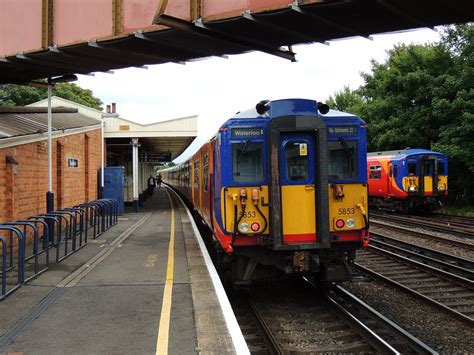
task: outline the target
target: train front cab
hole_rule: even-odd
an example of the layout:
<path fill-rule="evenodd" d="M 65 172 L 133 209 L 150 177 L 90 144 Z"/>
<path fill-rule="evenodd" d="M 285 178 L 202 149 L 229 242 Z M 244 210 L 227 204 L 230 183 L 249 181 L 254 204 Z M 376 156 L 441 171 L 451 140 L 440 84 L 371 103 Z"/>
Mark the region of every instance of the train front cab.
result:
<path fill-rule="evenodd" d="M 368 236 L 365 128 L 363 121 L 353 116 L 326 124 L 325 120 L 315 114 L 308 116 L 306 106 L 301 113 L 272 118 L 260 136 L 252 139 L 231 140 L 233 129 L 248 129 L 249 122 L 235 122 L 222 133 L 223 140 L 229 139 L 232 153 L 221 152 L 222 165 L 229 165 L 232 176 L 230 181 L 224 177 L 221 199 L 224 229 L 220 234 L 221 245 L 236 257 L 242 256 L 248 260 L 235 263 L 242 268 L 236 271 L 239 279 L 247 283 L 254 273 L 257 265 L 275 265 L 288 273 L 301 272 L 318 275 L 326 281 L 340 281 L 349 279 L 355 250 L 366 244 Z M 245 171 L 253 173 L 254 179 L 244 179 L 235 159 L 248 159 L 249 165 Z M 261 248 L 250 248 L 256 245 L 264 246 Z"/>
<path fill-rule="evenodd" d="M 406 170 L 407 174 L 402 179 L 401 183 L 409 198 L 412 205 L 408 207 L 414 207 L 435 208 L 437 204 L 442 204 L 447 193 L 447 158 L 440 154 L 434 154 L 427 152 L 425 153 L 415 154 L 406 158 Z"/>

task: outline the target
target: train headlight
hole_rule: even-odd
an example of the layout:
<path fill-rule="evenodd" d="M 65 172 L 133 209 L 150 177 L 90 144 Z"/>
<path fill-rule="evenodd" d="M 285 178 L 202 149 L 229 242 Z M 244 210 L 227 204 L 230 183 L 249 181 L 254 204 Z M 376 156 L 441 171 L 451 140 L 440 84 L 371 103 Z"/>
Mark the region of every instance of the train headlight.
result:
<path fill-rule="evenodd" d="M 351 219 L 347 219 L 346 222 L 346 226 L 349 228 L 353 228 L 355 225 L 355 223 L 354 219 L 350 218 Z"/>
<path fill-rule="evenodd" d="M 239 231 L 243 233 L 247 233 L 249 230 L 249 224 L 245 222 L 239 225 Z"/>
<path fill-rule="evenodd" d="M 410 186 L 409 189 L 410 192 L 414 192 L 417 191 L 417 190 L 416 186 Z"/>
<path fill-rule="evenodd" d="M 251 224 L 251 229 L 253 232 L 257 232 L 260 228 L 260 227 L 259 223 L 255 222 Z"/>
<path fill-rule="evenodd" d="M 344 220 L 340 219 L 336 221 L 336 227 L 338 228 L 342 228 L 346 225 L 345 224 Z"/>

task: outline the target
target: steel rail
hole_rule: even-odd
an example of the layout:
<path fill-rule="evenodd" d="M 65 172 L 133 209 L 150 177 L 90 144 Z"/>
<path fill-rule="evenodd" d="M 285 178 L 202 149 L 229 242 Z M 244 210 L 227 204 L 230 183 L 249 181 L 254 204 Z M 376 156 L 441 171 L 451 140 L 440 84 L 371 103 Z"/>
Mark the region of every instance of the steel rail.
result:
<path fill-rule="evenodd" d="M 371 220 L 370 223 L 371 226 L 376 226 L 398 231 L 404 232 L 422 238 L 431 240 L 435 239 L 442 242 L 447 243 L 471 250 L 474 250 L 474 244 L 452 239 L 447 238 L 418 231 L 417 231 L 404 227 Z"/>
<path fill-rule="evenodd" d="M 390 256 L 395 263 L 401 263 L 410 265 L 420 271 L 437 278 L 453 283 L 454 285 L 462 287 L 470 291 L 474 289 L 474 282 L 464 278 L 424 264 L 373 246 L 365 250 L 370 253 L 371 251 L 380 255 Z M 474 319 L 436 300 L 401 283 L 379 273 L 364 266 L 359 263 L 355 263 L 356 268 L 373 277 L 395 286 L 413 295 L 418 298 L 435 306 L 449 314 L 455 316 L 471 325 L 474 325 Z"/>
<path fill-rule="evenodd" d="M 411 334 L 383 315 L 341 286 L 336 284 L 331 290 L 333 292 L 338 296 L 348 300 L 351 304 L 355 304 L 359 308 L 371 318 L 379 324 L 381 324 L 391 332 L 396 338 L 396 340 L 402 340 L 403 344 L 407 346 L 418 354 L 439 354 L 423 342 Z"/>
<path fill-rule="evenodd" d="M 372 217 L 378 218 L 383 220 L 387 220 L 405 225 L 421 228 L 429 229 L 435 231 L 454 235 L 463 237 L 470 238 L 474 237 L 474 233 L 471 231 L 462 230 L 454 229 L 450 227 L 437 225 L 430 223 L 417 221 L 398 216 L 391 215 L 389 216 L 381 214 L 377 214 L 371 213 Z"/>
<path fill-rule="evenodd" d="M 449 272 L 452 273 L 456 273 L 461 276 L 470 279 L 474 279 L 474 261 L 451 254 L 445 253 L 394 238 L 378 233 L 371 232 L 371 246 L 377 246 L 403 255 L 426 264 L 431 265 Z"/>
<path fill-rule="evenodd" d="M 264 318 L 261 314 L 251 297 L 248 297 L 247 301 L 255 317 L 256 318 L 266 340 L 268 345 L 272 347 L 269 350 L 270 353 L 275 354 L 283 355 L 284 352 L 277 340 L 271 331 Z"/>

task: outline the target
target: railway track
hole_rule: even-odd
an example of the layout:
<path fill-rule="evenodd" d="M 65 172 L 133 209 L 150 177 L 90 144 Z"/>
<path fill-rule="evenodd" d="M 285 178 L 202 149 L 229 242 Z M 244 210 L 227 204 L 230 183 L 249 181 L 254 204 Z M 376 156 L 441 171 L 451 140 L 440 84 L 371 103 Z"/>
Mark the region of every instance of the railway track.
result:
<path fill-rule="evenodd" d="M 249 335 L 245 337 L 253 340 L 262 337 L 268 346 L 267 353 L 276 354 L 350 353 L 362 353 L 369 354 L 384 353 L 391 354 L 404 353 L 431 354 L 436 352 L 380 314 L 340 286 L 336 286 L 324 295 L 319 294 L 315 297 L 315 289 L 308 284 L 290 288 L 293 292 L 285 290 L 277 299 L 266 292 L 249 297 L 248 303 L 254 317 L 257 321 L 258 325 L 254 327 L 260 329 L 260 336 Z M 262 341 L 258 341 L 258 348 L 253 348 L 249 345 L 252 353 L 262 353 L 261 347 Z"/>
<path fill-rule="evenodd" d="M 470 226 L 465 226 L 461 227 L 452 225 L 448 225 L 447 223 L 438 222 L 425 218 L 410 216 L 411 217 L 388 214 L 382 214 L 371 212 L 370 214 L 371 218 L 375 218 L 379 220 L 392 222 L 393 223 L 397 223 L 408 226 L 427 229 L 438 232 L 459 236 L 467 238 L 474 238 L 474 227 Z"/>
<path fill-rule="evenodd" d="M 358 253 L 356 267 L 359 271 L 374 278 L 382 280 L 407 292 L 422 300 L 431 304 L 471 325 L 474 325 L 474 283 L 473 281 L 408 258 L 391 251 L 385 250 L 379 247 L 371 246 L 369 248 Z"/>
<path fill-rule="evenodd" d="M 469 226 L 474 228 L 474 217 L 468 217 L 462 216 L 452 215 L 437 213 L 432 213 L 431 212 L 430 217 L 438 220 L 452 224 L 457 224 L 463 226 Z"/>
<path fill-rule="evenodd" d="M 435 240 L 440 241 L 444 243 L 469 250 L 474 250 L 474 243 L 468 240 L 466 242 L 465 238 L 459 238 L 464 240 L 462 240 L 445 237 L 418 231 L 405 227 L 384 222 L 371 220 L 370 223 L 371 226 L 378 227 L 395 231 L 409 234 L 418 237 L 429 240 Z"/>
<path fill-rule="evenodd" d="M 371 238 L 370 245 L 378 247 L 393 252 L 423 263 L 474 281 L 474 262 L 473 260 L 442 252 L 398 239 L 388 236 L 384 234 L 371 232 Z"/>

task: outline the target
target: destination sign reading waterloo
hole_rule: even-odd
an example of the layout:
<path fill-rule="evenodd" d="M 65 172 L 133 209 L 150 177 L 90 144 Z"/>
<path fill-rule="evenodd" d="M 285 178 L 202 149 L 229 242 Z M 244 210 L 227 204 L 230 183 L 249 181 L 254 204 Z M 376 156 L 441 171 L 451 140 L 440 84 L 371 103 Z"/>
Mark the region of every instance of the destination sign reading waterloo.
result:
<path fill-rule="evenodd" d="M 339 126 L 333 127 L 335 126 L 329 126 L 328 129 L 328 134 L 334 135 L 338 134 L 341 135 L 341 134 L 345 135 L 349 134 L 353 134 L 357 133 L 357 130 L 355 126 Z"/>
<path fill-rule="evenodd" d="M 251 137 L 258 137 L 263 136 L 263 129 L 259 128 L 232 128 L 231 134 L 232 138 Z"/>

